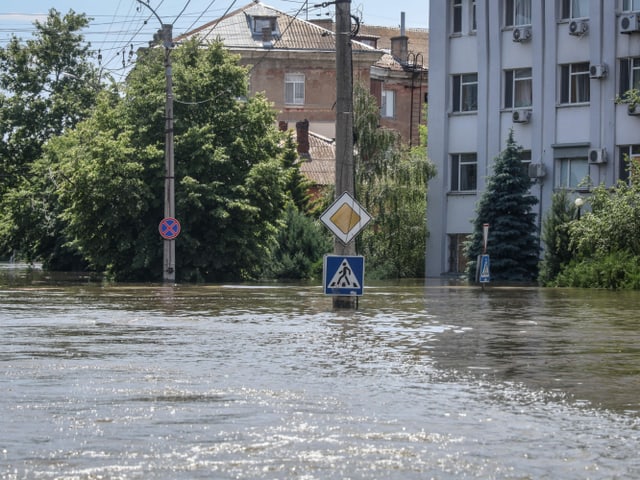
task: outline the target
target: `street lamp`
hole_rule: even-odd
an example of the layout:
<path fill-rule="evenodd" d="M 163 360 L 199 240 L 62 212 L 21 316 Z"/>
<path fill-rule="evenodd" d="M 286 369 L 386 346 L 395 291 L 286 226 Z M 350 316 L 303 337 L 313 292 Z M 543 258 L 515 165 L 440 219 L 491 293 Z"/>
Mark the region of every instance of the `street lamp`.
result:
<path fill-rule="evenodd" d="M 584 205 L 585 201 L 582 197 L 577 197 L 574 202 L 574 204 L 577 209 L 577 219 L 579 220 L 581 216 L 581 207 Z"/>

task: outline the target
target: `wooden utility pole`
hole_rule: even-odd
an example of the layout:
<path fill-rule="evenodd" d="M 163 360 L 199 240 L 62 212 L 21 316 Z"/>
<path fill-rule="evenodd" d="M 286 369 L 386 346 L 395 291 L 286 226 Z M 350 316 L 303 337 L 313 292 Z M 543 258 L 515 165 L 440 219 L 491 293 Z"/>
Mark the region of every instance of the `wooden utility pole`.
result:
<path fill-rule="evenodd" d="M 346 191 L 355 198 L 353 148 L 353 88 L 351 34 L 351 25 L 350 0 L 336 0 L 336 68 L 337 90 L 336 113 L 336 163 L 335 194 L 337 199 Z M 357 297 L 351 296 L 334 296 L 333 301 L 334 308 L 350 308 L 355 309 L 357 304 Z M 356 251 L 354 240 L 345 245 L 337 239 L 334 242 L 334 254 L 339 255 L 355 255 Z"/>

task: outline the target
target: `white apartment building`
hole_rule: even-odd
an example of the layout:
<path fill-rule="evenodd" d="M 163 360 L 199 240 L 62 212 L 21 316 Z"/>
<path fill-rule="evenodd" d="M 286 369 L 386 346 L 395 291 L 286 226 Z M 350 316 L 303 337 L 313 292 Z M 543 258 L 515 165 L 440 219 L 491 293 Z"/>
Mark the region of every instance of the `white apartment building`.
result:
<path fill-rule="evenodd" d="M 615 100 L 631 87 L 640 88 L 640 0 L 430 0 L 429 100 L 429 157 L 437 165 L 438 175 L 429 184 L 427 217 L 430 234 L 427 247 L 427 277 L 463 271 L 465 263 L 462 253 L 462 243 L 471 230 L 476 206 L 492 168 L 492 162 L 504 148 L 509 130 L 513 129 L 516 142 L 523 147 L 528 170 L 535 181 L 532 191 L 540 200 L 537 210 L 539 223 L 550 207 L 553 191 L 567 187 L 579 195 L 587 195 L 590 183 L 611 185 L 627 175 L 623 158 L 627 155 L 640 155 L 640 112 L 631 111 Z"/>

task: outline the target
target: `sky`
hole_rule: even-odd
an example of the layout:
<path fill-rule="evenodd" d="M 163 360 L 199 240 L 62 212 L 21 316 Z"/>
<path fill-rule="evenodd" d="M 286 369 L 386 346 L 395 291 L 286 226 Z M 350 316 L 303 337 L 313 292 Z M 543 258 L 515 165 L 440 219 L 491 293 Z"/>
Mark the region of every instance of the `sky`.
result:
<path fill-rule="evenodd" d="M 64 14 L 71 9 L 78 13 L 82 12 L 92 19 L 90 26 L 84 33 L 93 50 L 100 51 L 103 59 L 103 67 L 115 73 L 123 69 L 123 62 L 128 62 L 129 52 L 141 46 L 146 46 L 160 26 L 160 21 L 173 24 L 175 36 L 218 18 L 226 13 L 246 5 L 253 0 L 142 0 L 152 8 L 143 7 L 138 0 L 101 0 L 97 1 L 77 0 L 23 0 L 19 2 L 4 2 L 0 7 L 0 45 L 4 45 L 13 34 L 24 39 L 28 38 L 33 30 L 33 21 L 45 19 L 48 11 L 53 8 Z M 399 27 L 401 19 L 401 12 L 405 12 L 405 25 L 409 28 L 428 28 L 429 0 L 351 0 L 351 14 L 359 17 L 363 23 L 370 25 Z M 308 20 L 323 18 L 334 18 L 335 6 L 329 2 L 314 0 L 261 0 L 265 4 L 290 14 Z"/>

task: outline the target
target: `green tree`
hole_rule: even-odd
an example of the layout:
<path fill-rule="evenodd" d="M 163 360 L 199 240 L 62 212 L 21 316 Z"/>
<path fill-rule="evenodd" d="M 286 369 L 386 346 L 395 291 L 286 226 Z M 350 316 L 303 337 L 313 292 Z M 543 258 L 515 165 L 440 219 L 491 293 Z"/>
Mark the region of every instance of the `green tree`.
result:
<path fill-rule="evenodd" d="M 320 225 L 318 221 L 299 210 L 293 203 L 289 202 L 284 220 L 284 224 L 277 233 L 277 246 L 272 253 L 269 262 L 265 266 L 262 276 L 266 278 L 290 279 L 311 279 L 319 277 L 322 273 L 322 263 L 323 255 L 331 251 L 333 245 L 331 237 L 324 226 Z"/>
<path fill-rule="evenodd" d="M 309 191 L 313 184 L 301 173 L 299 159 L 296 144 L 290 131 L 285 134 L 285 140 L 283 157 L 283 167 L 288 173 L 286 181 L 286 190 L 299 212 L 308 213 L 311 206 L 311 200 Z"/>
<path fill-rule="evenodd" d="M 63 16 L 53 8 L 44 23 L 36 22 L 33 38 L 25 42 L 14 35 L 5 47 L 0 49 L 0 135 L 3 139 L 0 148 L 0 255 L 18 254 L 27 260 L 44 259 L 48 262 L 54 256 L 61 258 L 70 254 L 58 237 L 59 225 L 55 212 L 55 198 L 51 194 L 51 185 L 47 185 L 48 171 L 32 171 L 31 165 L 41 157 L 43 146 L 52 138 L 73 127 L 89 115 L 100 90 L 99 72 L 92 61 L 92 54 L 80 31 L 88 25 L 87 16 L 71 11 Z M 66 262 L 78 262 L 72 254 Z"/>
<path fill-rule="evenodd" d="M 247 99 L 247 70 L 218 43 L 202 47 L 195 40 L 186 42 L 172 51 L 175 103 L 175 152 L 176 214 L 182 225 L 182 232 L 176 241 L 176 267 L 178 280 L 214 280 L 248 278 L 257 274 L 273 249 L 282 220 L 286 198 L 286 181 L 291 175 L 283 166 L 281 136 L 275 127 L 275 113 L 263 96 Z M 116 280 L 152 280 L 161 278 L 162 260 L 162 241 L 158 233 L 158 224 L 162 218 L 164 193 L 164 112 L 165 98 L 163 49 L 153 48 L 142 55 L 128 76 L 121 96 L 103 94 L 92 117 L 48 144 L 45 157 L 38 167 L 48 169 L 60 210 L 57 217 L 63 224 L 62 233 L 66 245 L 78 253 L 94 269 L 107 272 Z"/>
<path fill-rule="evenodd" d="M 537 279 L 539 246 L 535 221 L 536 215 L 531 209 L 539 201 L 529 193 L 532 182 L 522 165 L 521 158 L 521 149 L 516 143 L 511 129 L 506 148 L 495 160 L 493 167 L 493 173 L 487 180 L 486 188 L 481 197 L 476 210 L 476 216 L 473 222 L 473 232 L 465 247 L 465 252 L 469 260 L 467 274 L 470 281 L 475 279 L 477 258 L 483 251 L 483 224 L 490 224 L 487 252 L 491 259 L 491 278 L 495 280 L 510 281 L 531 281 Z"/>
<path fill-rule="evenodd" d="M 568 264 L 573 257 L 573 253 L 570 247 L 570 237 L 569 230 L 572 221 L 576 219 L 576 208 L 574 203 L 570 201 L 569 193 L 565 188 L 554 193 L 552 197 L 552 204 L 543 221 L 542 238 L 544 245 L 544 250 L 543 259 L 540 265 L 539 282 L 543 285 L 548 285 L 553 282 L 564 265 Z"/>
<path fill-rule="evenodd" d="M 600 185 L 594 188 L 588 200 L 590 211 L 585 212 L 579 219 L 571 223 L 569 230 L 572 259 L 564 264 L 562 270 L 556 278 L 555 285 L 601 288 L 627 288 L 636 289 L 640 288 L 640 207 L 638 200 L 640 193 L 640 181 L 637 164 L 629 163 L 630 172 L 629 183 L 621 181 L 611 188 Z"/>
<path fill-rule="evenodd" d="M 91 61 L 92 54 L 80 31 L 88 25 L 88 18 L 83 14 L 77 14 L 72 11 L 63 16 L 52 8 L 44 22 L 35 22 L 35 31 L 32 39 L 25 41 L 13 35 L 5 48 L 0 47 L 0 136 L 4 139 L 0 146 L 0 158 L 3 175 L 0 179 L 3 193 L 16 184 L 26 172 L 30 163 L 39 158 L 44 144 L 48 139 L 63 132 L 87 116 L 94 103 L 99 87 L 98 71 Z"/>
<path fill-rule="evenodd" d="M 354 87 L 354 128 L 357 152 L 355 159 L 356 169 L 356 196 L 373 218 L 371 225 L 358 238 L 358 249 L 367 259 L 367 270 L 369 275 L 381 278 L 423 277 L 424 273 L 425 250 L 427 234 L 426 219 L 426 192 L 428 180 L 434 176 L 436 170 L 426 157 L 426 144 L 411 150 L 403 146 L 397 133 L 378 127 L 379 111 L 375 98 L 370 95 L 361 84 Z"/>

